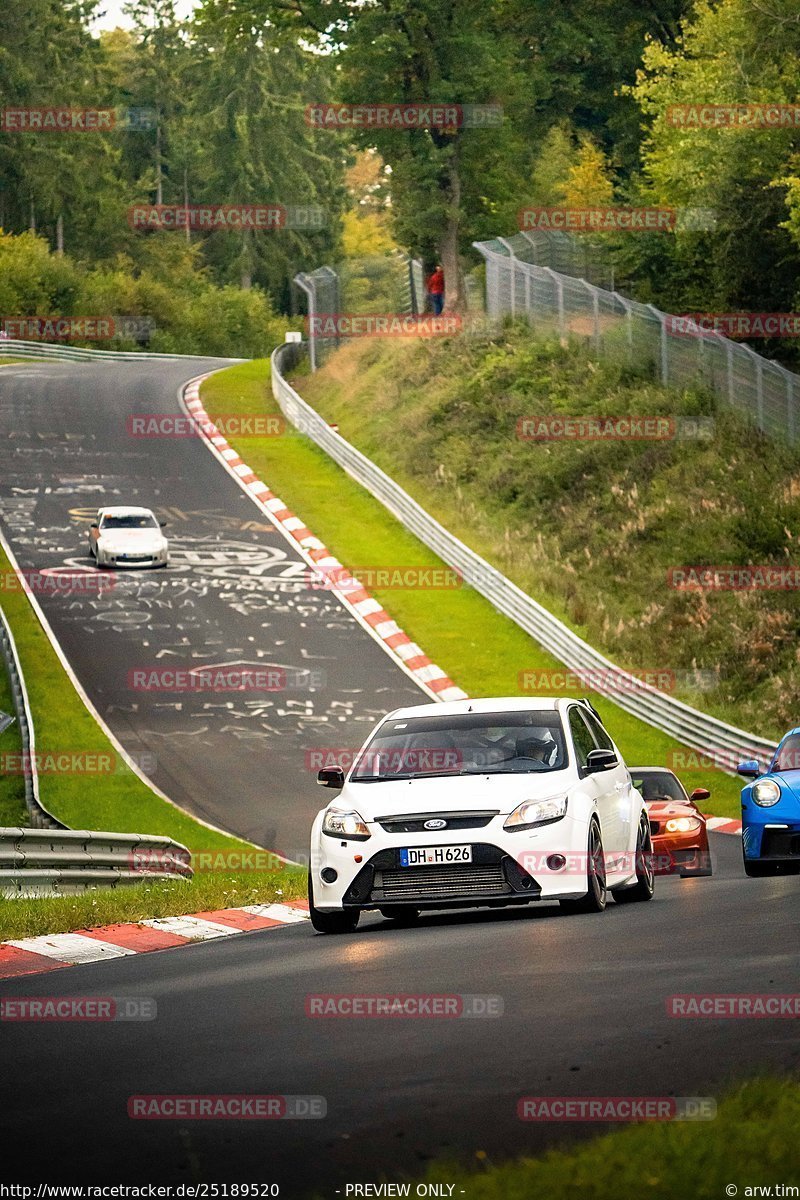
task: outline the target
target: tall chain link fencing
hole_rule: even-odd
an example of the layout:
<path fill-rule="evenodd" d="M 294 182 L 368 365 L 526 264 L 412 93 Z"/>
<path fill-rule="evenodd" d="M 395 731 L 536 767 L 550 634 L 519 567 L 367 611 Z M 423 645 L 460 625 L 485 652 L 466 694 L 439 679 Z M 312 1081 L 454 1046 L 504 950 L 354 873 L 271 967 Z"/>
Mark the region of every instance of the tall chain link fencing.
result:
<path fill-rule="evenodd" d="M 424 273 L 422 263 L 403 252 L 397 251 L 387 255 L 368 256 L 346 260 L 334 267 L 323 266 L 309 273 L 300 273 L 294 277 L 294 286 L 304 295 L 306 312 L 305 329 L 311 371 L 315 370 L 339 343 L 338 319 L 349 315 L 392 314 L 418 315 L 425 311 Z M 332 336 L 326 336 L 326 323 L 336 330 Z M 336 317 L 336 321 L 326 322 L 326 318 Z"/>
<path fill-rule="evenodd" d="M 662 385 L 681 388 L 699 384 L 711 390 L 721 403 L 769 435 L 795 444 L 800 436 L 800 377 L 744 345 L 705 328 L 689 318 L 665 314 L 653 305 L 639 303 L 595 282 L 611 271 L 599 252 L 593 258 L 591 247 L 585 247 L 585 269 L 594 280 L 568 272 L 580 269 L 580 258 L 573 239 L 564 234 L 520 233 L 512 237 L 473 243 L 486 263 L 486 309 L 488 318 L 526 317 L 535 329 L 565 338 L 571 335 L 586 338 L 600 355 L 618 357 L 632 366 L 650 366 Z"/>

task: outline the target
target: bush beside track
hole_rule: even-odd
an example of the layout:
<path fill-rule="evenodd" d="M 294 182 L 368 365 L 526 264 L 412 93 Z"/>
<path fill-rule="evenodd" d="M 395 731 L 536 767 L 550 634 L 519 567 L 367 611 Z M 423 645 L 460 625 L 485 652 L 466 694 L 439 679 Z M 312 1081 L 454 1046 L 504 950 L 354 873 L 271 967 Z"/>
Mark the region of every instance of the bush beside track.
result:
<path fill-rule="evenodd" d="M 228 437 L 242 458 L 287 505 L 293 509 L 346 567 L 443 566 L 439 560 L 316 446 L 291 428 L 282 437 Z M 470 588 L 449 588 L 434 592 L 420 589 L 386 589 L 370 586 L 369 590 L 399 624 L 455 682 L 473 696 L 525 694 L 518 687 L 519 670 L 563 671 L 563 666 L 545 652 L 519 628 Z M 208 415 L 253 416 L 279 412 L 270 390 L 268 361 L 254 361 L 215 374 L 202 385 L 201 396 Z M 671 739 L 602 698 L 588 693 L 607 721 L 629 764 L 666 763 L 668 753 L 679 748 Z M 707 809 L 721 816 L 740 816 L 740 783 L 717 769 L 684 773 L 687 786 L 708 786 L 713 793 Z M 491 550 L 463 529 L 463 522 L 449 521 L 440 509 L 434 511 L 451 529 L 491 560 Z M 384 461 L 384 465 L 405 487 L 405 480 Z M 303 378 L 301 391 L 310 396 L 309 379 Z"/>
<path fill-rule="evenodd" d="M 462 1166 L 440 1163 L 431 1167 L 424 1181 L 454 1184 L 453 1195 L 467 1194 L 471 1200 L 530 1200 L 531 1196 L 557 1200 L 683 1200 L 688 1196 L 724 1198 L 728 1184 L 738 1188 L 739 1200 L 746 1200 L 746 1188 L 771 1187 L 773 1197 L 781 1194 L 774 1185 L 796 1185 L 800 1179 L 796 1148 L 796 1132 L 800 1115 L 800 1087 L 792 1080 L 762 1078 L 743 1084 L 721 1101 L 714 1121 L 639 1125 L 606 1135 L 570 1151 L 551 1151 L 542 1157 L 492 1165 L 478 1152 L 484 1171 L 466 1171 Z"/>

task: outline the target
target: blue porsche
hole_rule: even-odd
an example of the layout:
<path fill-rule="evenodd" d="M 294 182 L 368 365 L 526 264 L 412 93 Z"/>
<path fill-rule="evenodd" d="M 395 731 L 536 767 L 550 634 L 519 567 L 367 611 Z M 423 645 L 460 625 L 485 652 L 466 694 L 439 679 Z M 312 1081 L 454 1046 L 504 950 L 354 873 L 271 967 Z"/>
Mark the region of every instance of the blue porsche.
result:
<path fill-rule="evenodd" d="M 745 875 L 752 877 L 800 873 L 800 726 L 789 731 L 781 741 L 765 773 L 756 759 L 741 763 L 737 769 L 739 775 L 752 781 L 742 789 L 742 839 Z"/>

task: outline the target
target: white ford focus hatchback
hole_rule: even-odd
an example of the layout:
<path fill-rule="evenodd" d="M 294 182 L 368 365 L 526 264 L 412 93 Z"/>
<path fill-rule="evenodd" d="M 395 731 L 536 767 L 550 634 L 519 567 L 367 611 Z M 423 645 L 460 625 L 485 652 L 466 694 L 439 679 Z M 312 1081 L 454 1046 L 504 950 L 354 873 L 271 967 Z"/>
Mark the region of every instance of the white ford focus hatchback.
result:
<path fill-rule="evenodd" d="M 380 721 L 347 773 L 331 767 L 319 771 L 318 782 L 339 792 L 317 817 L 312 828 L 308 899 L 312 924 L 321 933 L 354 931 L 363 910 L 379 910 L 385 917 L 408 923 L 424 910 L 521 904 L 556 900 L 573 912 L 601 912 L 610 891 L 618 902 L 650 899 L 653 894 L 650 829 L 645 805 L 619 752 L 591 705 L 586 700 L 514 698 L 424 704 L 394 711 Z"/>

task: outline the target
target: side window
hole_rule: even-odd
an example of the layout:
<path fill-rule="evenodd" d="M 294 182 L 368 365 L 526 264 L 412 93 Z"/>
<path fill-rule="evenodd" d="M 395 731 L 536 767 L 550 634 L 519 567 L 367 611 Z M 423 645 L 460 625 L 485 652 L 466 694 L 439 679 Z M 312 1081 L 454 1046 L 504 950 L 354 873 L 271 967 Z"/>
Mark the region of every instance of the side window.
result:
<path fill-rule="evenodd" d="M 593 737 L 583 718 L 582 714 L 576 706 L 569 710 L 569 722 L 570 730 L 575 747 L 577 763 L 582 768 L 586 766 L 589 752 L 597 748 Z"/>
<path fill-rule="evenodd" d="M 612 741 L 600 722 L 591 714 L 584 714 L 584 718 L 588 724 L 600 748 L 614 750 Z"/>

